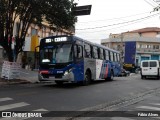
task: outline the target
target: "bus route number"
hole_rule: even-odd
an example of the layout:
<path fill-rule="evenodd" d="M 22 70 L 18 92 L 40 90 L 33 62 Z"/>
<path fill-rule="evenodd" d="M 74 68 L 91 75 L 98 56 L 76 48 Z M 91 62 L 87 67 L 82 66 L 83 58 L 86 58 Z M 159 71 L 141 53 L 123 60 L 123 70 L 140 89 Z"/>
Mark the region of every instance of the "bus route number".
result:
<path fill-rule="evenodd" d="M 55 38 L 54 41 L 56 42 L 67 41 L 67 37 L 58 37 L 60 38 Z"/>

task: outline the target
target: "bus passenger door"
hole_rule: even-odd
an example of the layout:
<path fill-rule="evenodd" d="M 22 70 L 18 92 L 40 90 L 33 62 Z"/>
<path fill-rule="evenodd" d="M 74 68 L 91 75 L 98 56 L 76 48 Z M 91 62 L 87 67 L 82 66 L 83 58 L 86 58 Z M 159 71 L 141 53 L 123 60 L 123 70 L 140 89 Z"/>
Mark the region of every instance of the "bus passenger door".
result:
<path fill-rule="evenodd" d="M 84 79 L 84 67 L 83 52 L 83 47 L 80 45 L 74 45 L 74 64 L 75 62 L 74 66 L 74 70 L 73 70 L 75 81 L 80 81 Z"/>

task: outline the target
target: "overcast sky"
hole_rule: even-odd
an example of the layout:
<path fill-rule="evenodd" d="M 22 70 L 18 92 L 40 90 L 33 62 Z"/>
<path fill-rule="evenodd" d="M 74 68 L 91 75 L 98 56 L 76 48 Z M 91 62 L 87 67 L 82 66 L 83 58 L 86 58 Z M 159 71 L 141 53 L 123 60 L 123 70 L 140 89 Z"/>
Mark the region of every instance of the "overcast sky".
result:
<path fill-rule="evenodd" d="M 80 37 L 93 42 L 100 43 L 100 40 L 103 39 L 108 38 L 110 33 L 114 34 L 123 32 L 130 31 L 147 27 L 160 27 L 160 11 L 156 12 L 152 12 L 154 8 L 158 6 L 158 2 L 154 2 L 157 0 L 75 0 L 78 4 L 78 6 L 85 5 L 92 5 L 91 15 L 82 16 L 78 16 L 78 21 L 76 24 L 76 36 Z"/>

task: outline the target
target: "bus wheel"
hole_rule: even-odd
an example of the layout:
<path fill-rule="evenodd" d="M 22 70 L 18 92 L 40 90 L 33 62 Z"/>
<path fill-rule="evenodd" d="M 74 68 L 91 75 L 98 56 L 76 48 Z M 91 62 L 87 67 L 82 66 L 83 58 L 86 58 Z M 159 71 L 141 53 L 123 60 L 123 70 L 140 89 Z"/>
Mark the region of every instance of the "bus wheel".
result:
<path fill-rule="evenodd" d="M 85 74 L 85 80 L 83 81 L 83 85 L 85 85 L 85 86 L 90 84 L 91 82 L 91 75 L 89 71 L 88 70 Z"/>
<path fill-rule="evenodd" d="M 56 81 L 54 82 L 58 85 L 63 85 L 63 81 Z"/>

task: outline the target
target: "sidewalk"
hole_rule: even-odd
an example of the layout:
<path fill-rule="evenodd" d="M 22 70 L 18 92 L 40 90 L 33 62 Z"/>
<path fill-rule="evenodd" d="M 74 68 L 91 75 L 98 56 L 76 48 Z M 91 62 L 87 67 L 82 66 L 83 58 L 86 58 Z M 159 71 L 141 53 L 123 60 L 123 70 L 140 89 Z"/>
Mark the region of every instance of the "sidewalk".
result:
<path fill-rule="evenodd" d="M 30 70 L 22 69 L 18 72 L 20 72 L 20 74 L 19 78 L 15 79 L 9 79 L 11 80 L 0 78 L 0 86 L 3 85 L 18 84 L 26 84 L 39 82 L 38 79 L 38 71 L 36 70 L 32 71 Z M 1 77 L 1 73 L 2 69 L 1 71 L 1 65 L 0 68 L 0 75 Z"/>
<path fill-rule="evenodd" d="M 30 83 L 30 82 L 26 80 L 16 79 L 9 80 L 0 78 L 0 86 L 3 85 L 17 84 L 26 84 Z"/>

